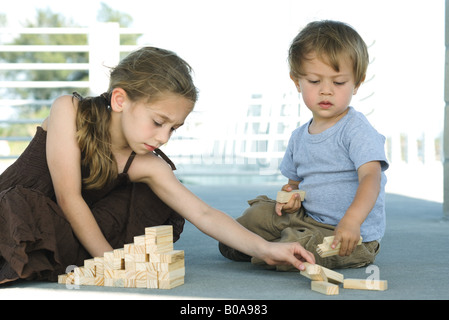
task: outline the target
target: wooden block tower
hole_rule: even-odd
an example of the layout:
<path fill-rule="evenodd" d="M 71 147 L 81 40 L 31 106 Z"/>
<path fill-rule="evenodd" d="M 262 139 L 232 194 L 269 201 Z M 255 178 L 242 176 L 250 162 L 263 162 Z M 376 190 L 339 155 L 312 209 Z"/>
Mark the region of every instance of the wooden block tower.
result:
<path fill-rule="evenodd" d="M 173 243 L 173 228 L 171 225 L 163 226 L 149 227 L 145 229 L 145 235 L 138 236 L 134 237 L 134 242 L 129 244 L 125 244 L 124 248 L 116 249 L 110 252 L 106 252 L 103 257 L 97 257 L 84 261 L 84 266 L 75 268 L 73 272 L 58 276 L 58 283 L 63 284 L 137 288 L 149 288 L 170 289 L 184 284 L 185 269 L 184 254 L 184 250 L 174 250 Z"/>

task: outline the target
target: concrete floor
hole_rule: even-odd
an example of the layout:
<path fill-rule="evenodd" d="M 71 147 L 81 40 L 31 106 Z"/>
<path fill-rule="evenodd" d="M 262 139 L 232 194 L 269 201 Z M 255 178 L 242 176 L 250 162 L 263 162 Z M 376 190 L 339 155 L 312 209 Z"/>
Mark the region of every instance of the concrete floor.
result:
<path fill-rule="evenodd" d="M 415 199 L 392 194 L 387 194 L 387 230 L 382 242 L 382 248 L 375 262 L 375 267 L 381 279 L 388 281 L 388 291 L 373 291 L 351 290 L 341 288 L 338 296 L 326 296 L 310 290 L 310 281 L 296 272 L 276 272 L 246 263 L 234 262 L 222 257 L 218 250 L 216 241 L 200 232 L 194 226 L 187 222 L 180 240 L 175 243 L 175 249 L 185 250 L 186 262 L 185 284 L 170 290 L 150 289 L 132 289 L 82 286 L 78 289 L 69 290 L 63 285 L 45 282 L 20 282 L 0 289 L 0 300 L 14 299 L 121 299 L 180 300 L 213 299 L 314 300 L 319 299 L 342 300 L 449 300 L 449 221 L 443 220 L 442 203 Z M 265 194 L 274 198 L 279 187 L 267 185 L 247 186 L 227 185 L 223 186 L 188 186 L 191 190 L 206 202 L 234 217 L 238 217 L 247 207 L 246 201 L 260 194 Z M 344 274 L 345 278 L 368 278 L 374 269 L 361 268 L 355 269 L 335 270 Z"/>

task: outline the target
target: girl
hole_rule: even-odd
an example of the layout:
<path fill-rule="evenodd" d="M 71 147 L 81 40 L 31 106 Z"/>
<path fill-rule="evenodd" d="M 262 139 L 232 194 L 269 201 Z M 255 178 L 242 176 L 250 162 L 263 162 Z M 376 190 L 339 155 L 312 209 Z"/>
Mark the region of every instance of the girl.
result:
<path fill-rule="evenodd" d="M 202 231 L 218 240 L 247 254 L 264 260 L 269 264 L 291 264 L 300 270 L 304 268 L 302 261 L 314 262 L 313 255 L 297 243 L 280 244 L 268 242 L 248 231 L 225 214 L 207 205 L 186 189 L 176 178 L 172 171 L 175 165 L 158 149 L 168 141 L 173 131 L 182 126 L 197 100 L 197 92 L 190 75 L 191 67 L 174 53 L 157 48 L 145 47 L 127 56 L 111 73 L 109 89 L 99 97 L 83 98 L 78 95 L 60 97 L 53 103 L 49 117 L 37 129 L 35 137 L 17 161 L 0 176 L 0 274 L 0 284 L 20 279 L 43 279 L 55 281 L 68 265 L 81 265 L 84 259 L 97 256 L 132 241 L 133 236 L 143 234 L 145 227 L 164 224 L 173 224 L 175 241 L 179 238 L 186 218 Z"/>

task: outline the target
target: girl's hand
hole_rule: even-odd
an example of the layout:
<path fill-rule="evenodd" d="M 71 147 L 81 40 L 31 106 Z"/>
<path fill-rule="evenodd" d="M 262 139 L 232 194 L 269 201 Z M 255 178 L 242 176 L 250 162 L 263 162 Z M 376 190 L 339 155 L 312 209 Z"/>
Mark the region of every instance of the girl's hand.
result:
<path fill-rule="evenodd" d="M 298 243 L 290 243 L 268 242 L 266 254 L 262 259 L 269 265 L 285 265 L 290 264 L 301 271 L 305 270 L 304 262 L 308 262 L 315 265 L 315 259 L 314 255 L 303 247 Z"/>
<path fill-rule="evenodd" d="M 289 201 L 286 203 L 281 203 L 277 202 L 275 207 L 275 211 L 277 215 L 282 216 L 282 211 L 289 214 L 297 212 L 301 207 L 301 199 L 300 195 L 296 193 L 297 194 L 293 194 Z M 287 184 L 283 186 L 281 190 L 284 191 L 289 192 L 295 189 L 298 189 L 298 185 L 295 185 Z"/>

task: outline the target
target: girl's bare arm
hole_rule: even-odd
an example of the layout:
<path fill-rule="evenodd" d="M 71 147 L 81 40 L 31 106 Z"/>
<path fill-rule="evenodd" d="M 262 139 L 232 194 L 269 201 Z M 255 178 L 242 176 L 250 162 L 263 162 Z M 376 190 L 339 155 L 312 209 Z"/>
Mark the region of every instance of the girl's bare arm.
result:
<path fill-rule="evenodd" d="M 192 193 L 178 181 L 171 169 L 163 160 L 151 155 L 137 156 L 129 172 L 131 180 L 147 183 L 158 196 L 168 205 L 188 220 L 204 233 L 227 245 L 247 254 L 251 256 L 258 257 L 270 264 L 289 263 L 293 265 L 299 269 L 302 268 L 302 261 L 315 262 L 313 255 L 297 243 L 285 244 L 267 242 L 262 238 L 246 229 L 229 216 L 224 213 L 209 206 Z"/>
<path fill-rule="evenodd" d="M 76 138 L 76 128 L 75 123 L 76 107 L 74 104 L 77 100 L 72 100 L 72 96 L 64 96 L 57 99 L 52 106 L 49 118 L 47 118 L 45 124 L 47 132 L 47 160 L 58 204 L 61 208 L 80 242 L 92 256 L 102 256 L 104 252 L 112 250 L 112 248 L 106 240 L 101 231 L 90 209 L 85 202 L 81 194 L 81 170 L 80 165 L 81 153 Z"/>

